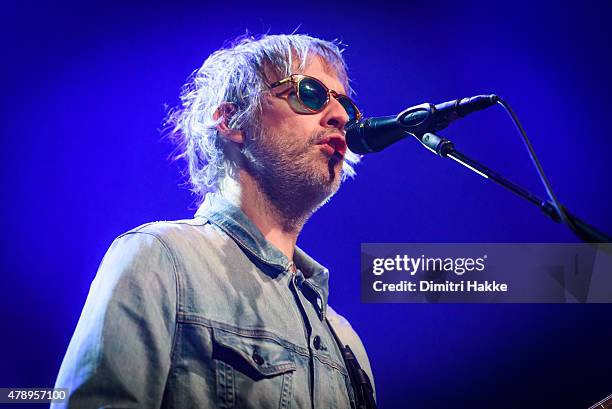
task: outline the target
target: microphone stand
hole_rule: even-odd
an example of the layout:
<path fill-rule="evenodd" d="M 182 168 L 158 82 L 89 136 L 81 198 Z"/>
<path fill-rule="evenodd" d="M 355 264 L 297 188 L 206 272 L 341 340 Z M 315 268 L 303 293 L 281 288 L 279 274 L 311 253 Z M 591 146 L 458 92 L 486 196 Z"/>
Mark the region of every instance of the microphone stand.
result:
<path fill-rule="evenodd" d="M 434 133 L 426 133 L 422 135 L 414 135 L 425 147 L 437 155 L 446 158 L 450 158 L 485 178 L 493 181 L 522 198 L 534 204 L 546 215 L 554 221 L 558 223 L 563 221 L 554 206 L 550 201 L 542 199 L 523 188 L 517 185 L 485 166 L 461 153 L 456 150 L 453 142 Z M 566 225 L 583 241 L 589 243 L 612 243 L 612 237 L 611 237 L 573 215 L 563 205 L 563 210 L 567 219 Z"/>

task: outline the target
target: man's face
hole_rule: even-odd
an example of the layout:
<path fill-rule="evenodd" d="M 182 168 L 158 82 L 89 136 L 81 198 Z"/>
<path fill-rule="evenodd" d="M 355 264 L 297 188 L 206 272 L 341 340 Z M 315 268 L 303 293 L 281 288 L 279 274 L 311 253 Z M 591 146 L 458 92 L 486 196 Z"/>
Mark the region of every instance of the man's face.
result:
<path fill-rule="evenodd" d="M 348 115 L 340 103 L 333 96 L 321 112 L 306 114 L 300 110 L 291 85 L 287 84 L 274 89 L 263 97 L 261 121 L 261 132 L 253 138 L 249 138 L 245 145 L 245 153 L 249 159 L 251 170 L 264 193 L 283 210 L 292 211 L 288 207 L 293 206 L 295 200 L 302 202 L 295 204 L 310 206 L 313 211 L 335 193 L 339 187 L 346 145 L 344 134 L 344 127 L 348 121 Z M 327 68 L 320 58 L 313 58 L 302 73 L 318 79 L 330 89 L 345 95 L 345 91 L 333 70 Z"/>

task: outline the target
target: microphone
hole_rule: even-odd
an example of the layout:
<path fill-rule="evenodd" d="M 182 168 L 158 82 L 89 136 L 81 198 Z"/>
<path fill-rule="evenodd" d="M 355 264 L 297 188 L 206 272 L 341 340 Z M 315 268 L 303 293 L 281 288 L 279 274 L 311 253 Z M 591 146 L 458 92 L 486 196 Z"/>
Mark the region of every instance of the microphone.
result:
<path fill-rule="evenodd" d="M 349 122 L 346 126 L 346 139 L 349 149 L 353 152 L 359 154 L 365 154 L 378 152 L 411 134 L 419 138 L 426 133 L 439 131 L 447 127 L 450 123 L 471 113 L 488 108 L 499 101 L 499 97 L 492 95 L 480 95 L 469 98 L 458 99 L 435 105 L 426 103 L 408 108 L 396 116 L 374 117 Z"/>

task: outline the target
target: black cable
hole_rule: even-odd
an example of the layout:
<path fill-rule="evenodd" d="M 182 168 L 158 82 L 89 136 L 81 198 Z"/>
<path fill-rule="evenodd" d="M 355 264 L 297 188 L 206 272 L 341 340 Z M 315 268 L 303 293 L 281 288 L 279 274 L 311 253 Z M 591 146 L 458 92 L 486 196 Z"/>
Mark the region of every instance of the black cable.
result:
<path fill-rule="evenodd" d="M 567 214 L 565 208 L 561 205 L 556 196 L 548 179 L 544 173 L 544 171 L 538 159 L 534 149 L 524 129 L 515 113 L 507 102 L 499 97 L 497 103 L 501 105 L 508 114 L 519 133 L 528 152 L 530 158 L 534 166 L 552 204 L 562 222 L 572 229 L 578 235 L 578 230 Z"/>

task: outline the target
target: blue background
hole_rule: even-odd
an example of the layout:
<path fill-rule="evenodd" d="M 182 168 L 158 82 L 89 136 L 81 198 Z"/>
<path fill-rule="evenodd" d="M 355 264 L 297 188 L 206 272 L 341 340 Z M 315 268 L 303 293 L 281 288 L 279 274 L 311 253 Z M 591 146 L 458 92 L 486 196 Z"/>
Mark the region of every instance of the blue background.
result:
<path fill-rule="evenodd" d="M 423 102 L 438 102 L 485 93 L 496 93 L 511 103 L 530 136 L 548 176 L 562 202 L 578 216 L 612 234 L 610 178 L 612 140 L 608 126 L 612 104 L 610 43 L 612 10 L 605 2 L 582 2 L 571 6 L 558 2 L 404 2 L 372 5 L 353 3 L 309 2 L 305 5 L 282 3 L 42 2 L 21 1 L 2 5 L 2 151 L 2 268 L 0 302 L 4 329 L 0 345 L 0 387 L 52 386 L 99 262 L 114 237 L 144 222 L 191 217 L 195 208 L 194 199 L 181 185 L 180 165 L 167 160 L 173 149 L 159 134 L 165 104 L 176 105 L 180 88 L 188 74 L 227 39 L 249 32 L 301 32 L 328 39 L 339 38 L 349 46 L 345 54 L 359 103 L 366 115 L 389 115 Z M 381 407 L 586 407 L 612 392 L 611 305 L 361 305 L 358 279 L 361 242 L 577 242 L 567 229 L 548 220 L 533 206 L 449 160 L 439 159 L 410 138 L 379 154 L 365 157 L 356 176 L 306 225 L 298 244 L 331 269 L 331 305 L 350 320 L 367 346 L 373 365 Z M 501 108 L 492 108 L 459 121 L 441 134 L 454 140 L 459 149 L 542 196 L 540 184 L 513 126 Z"/>

